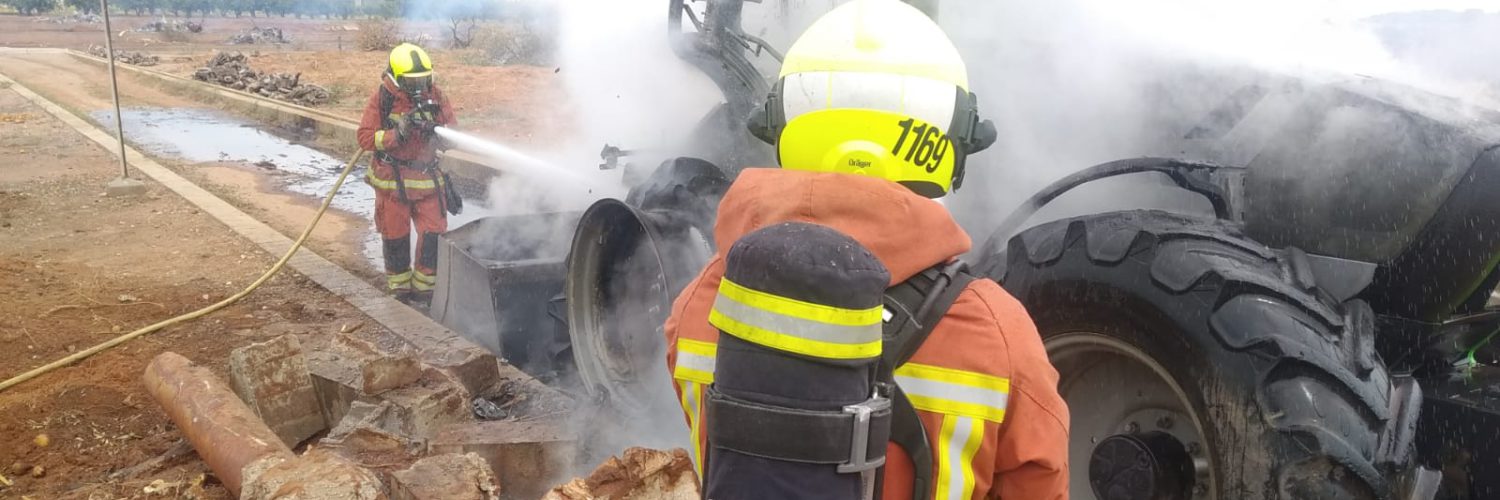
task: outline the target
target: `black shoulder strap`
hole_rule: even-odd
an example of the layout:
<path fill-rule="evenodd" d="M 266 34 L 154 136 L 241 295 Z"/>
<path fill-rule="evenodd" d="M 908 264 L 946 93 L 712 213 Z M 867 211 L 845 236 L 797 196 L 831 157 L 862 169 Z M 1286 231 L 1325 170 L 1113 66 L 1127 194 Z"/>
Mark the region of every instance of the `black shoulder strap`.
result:
<path fill-rule="evenodd" d="M 395 127 L 395 123 L 389 117 L 393 108 L 396 96 L 388 90 L 386 86 L 382 83 L 379 88 L 380 109 L 379 109 L 382 122 L 382 128 L 389 129 Z"/>
<path fill-rule="evenodd" d="M 884 306 L 892 315 L 885 323 L 881 365 L 878 377 L 893 388 L 891 439 L 903 448 L 912 460 L 914 468 L 913 500 L 927 500 L 933 484 L 932 474 L 933 464 L 932 450 L 925 429 L 909 399 L 894 381 L 894 370 L 908 361 L 931 334 L 937 324 L 967 286 L 976 279 L 961 260 L 934 266 L 887 290 L 884 299 Z M 883 482 L 883 467 L 877 480 Z"/>

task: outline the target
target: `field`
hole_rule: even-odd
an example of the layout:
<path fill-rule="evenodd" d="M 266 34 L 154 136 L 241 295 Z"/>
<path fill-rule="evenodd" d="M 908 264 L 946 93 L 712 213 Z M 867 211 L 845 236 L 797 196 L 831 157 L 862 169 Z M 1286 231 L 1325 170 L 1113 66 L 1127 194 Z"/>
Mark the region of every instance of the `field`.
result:
<path fill-rule="evenodd" d="M 0 83 L 0 188 L 0 300 L 0 378 L 5 378 L 147 324 L 210 304 L 237 291 L 258 275 L 275 259 L 175 194 L 147 179 L 149 195 L 134 200 L 103 197 L 104 184 L 120 173 L 113 153 L 86 139 Z M 0 475 L 14 484 L 0 487 L 0 498 L 63 499 L 146 498 L 148 489 L 173 484 L 201 499 L 230 497 L 144 391 L 139 380 L 146 363 L 157 354 L 171 349 L 224 374 L 229 350 L 289 333 L 315 347 L 332 333 L 356 325 L 379 331 L 357 308 L 301 276 L 287 271 L 246 299 L 205 319 L 165 330 L 0 393 Z M 384 68 L 385 53 L 355 50 L 358 22 L 280 18 L 207 18 L 203 32 L 179 37 L 131 31 L 151 18 L 114 18 L 117 48 L 161 57 L 157 70 L 188 76 L 219 50 L 244 51 L 258 71 L 301 73 L 303 79 L 331 89 L 336 99 L 324 108 L 357 121 Z M 463 129 L 519 145 L 543 145 L 567 128 L 565 98 L 556 67 L 473 64 L 472 52 L 444 50 L 432 41 L 441 86 L 454 101 Z M 295 235 L 317 207 L 311 198 L 286 191 L 265 168 L 231 162 L 196 162 L 163 156 L 157 160 L 285 234 Z M 0 55 L 0 72 L 77 114 L 90 117 L 110 109 L 108 75 L 102 68 L 65 55 Z M 103 43 L 103 26 L 0 14 L 0 47 L 57 47 L 83 50 Z M 331 212 L 309 247 L 374 284 L 382 279 L 359 245 L 371 229 L 357 213 Z M 212 106 L 167 92 L 138 77 L 121 73 L 121 96 L 126 108 L 201 110 Z M 281 27 L 293 42 L 279 45 L 227 45 L 227 38 L 252 26 Z M 402 30 L 441 40 L 441 26 L 416 24 Z"/>

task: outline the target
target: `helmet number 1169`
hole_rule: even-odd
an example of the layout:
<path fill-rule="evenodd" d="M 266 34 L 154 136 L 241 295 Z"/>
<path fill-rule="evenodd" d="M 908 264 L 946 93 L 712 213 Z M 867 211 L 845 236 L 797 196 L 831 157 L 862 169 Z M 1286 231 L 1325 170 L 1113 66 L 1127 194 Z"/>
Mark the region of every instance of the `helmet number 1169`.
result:
<path fill-rule="evenodd" d="M 908 118 L 896 124 L 902 128 L 902 132 L 891 152 L 893 156 L 902 156 L 902 148 L 906 149 L 903 160 L 924 168 L 930 173 L 935 172 L 951 147 L 951 143 L 947 136 L 937 127 L 925 123 L 917 124 L 916 119 Z M 908 145 L 907 137 L 913 137 L 912 141 Z"/>

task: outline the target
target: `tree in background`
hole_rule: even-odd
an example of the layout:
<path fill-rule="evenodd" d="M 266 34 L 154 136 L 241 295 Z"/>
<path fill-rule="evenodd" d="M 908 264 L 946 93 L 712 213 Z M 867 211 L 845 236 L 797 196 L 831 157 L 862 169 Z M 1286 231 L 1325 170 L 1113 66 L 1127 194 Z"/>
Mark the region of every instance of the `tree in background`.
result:
<path fill-rule="evenodd" d="M 64 0 L 64 5 L 74 9 L 78 12 L 86 14 L 91 14 L 98 13 L 99 11 L 100 4 L 98 0 Z"/>
<path fill-rule="evenodd" d="M 439 9 L 434 17 L 444 19 L 449 30 L 449 42 L 450 48 L 468 48 L 473 42 L 480 20 L 496 18 L 500 11 L 499 4 L 492 0 L 445 0 L 427 3 L 428 8 L 434 8 Z"/>
<path fill-rule="evenodd" d="M 58 7 L 56 0 L 0 0 L 0 5 L 5 5 L 14 9 L 19 13 L 23 15 L 36 15 L 52 11 Z"/>
<path fill-rule="evenodd" d="M 131 13 L 137 15 L 148 15 L 152 13 L 161 6 L 160 0 L 115 0 L 110 3 L 115 10 Z"/>

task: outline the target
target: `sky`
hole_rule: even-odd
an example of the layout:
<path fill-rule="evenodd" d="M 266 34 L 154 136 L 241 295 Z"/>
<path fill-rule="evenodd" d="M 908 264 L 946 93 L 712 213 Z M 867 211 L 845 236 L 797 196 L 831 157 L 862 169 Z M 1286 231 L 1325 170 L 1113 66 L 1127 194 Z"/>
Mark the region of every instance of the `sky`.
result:
<path fill-rule="evenodd" d="M 1395 12 L 1430 10 L 1469 10 L 1500 11 L 1500 0 L 1136 0 L 1125 2 L 1114 0 L 1075 0 L 1093 24 L 1123 39 L 1162 45 L 1177 53 L 1200 53 L 1206 56 L 1225 56 L 1266 67 L 1287 69 L 1313 68 L 1394 78 L 1403 70 L 1361 21 L 1371 16 Z"/>
<path fill-rule="evenodd" d="M 1331 3 L 1335 11 L 1354 17 L 1359 17 L 1390 12 L 1421 10 L 1461 10 L 1476 9 L 1494 12 L 1500 10 L 1500 0 L 1326 0 L 1326 2 L 1301 2 L 1306 4 Z"/>

